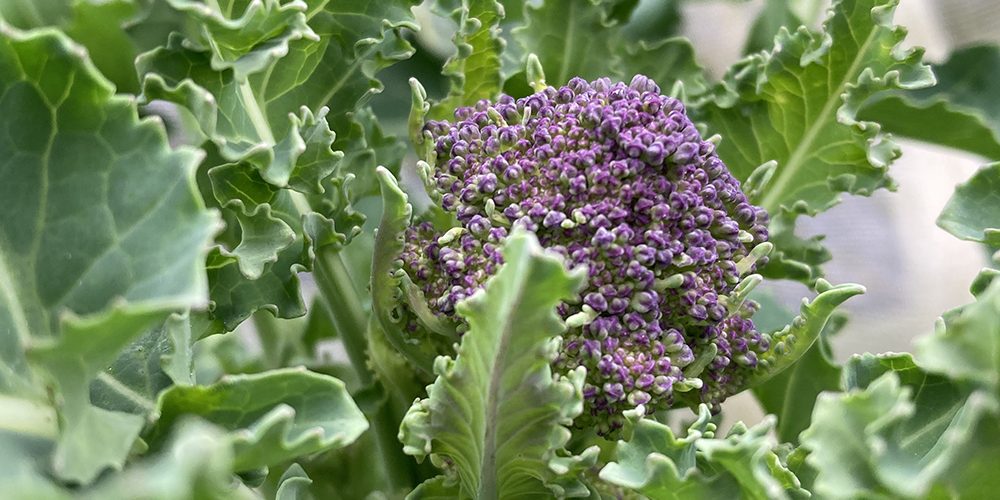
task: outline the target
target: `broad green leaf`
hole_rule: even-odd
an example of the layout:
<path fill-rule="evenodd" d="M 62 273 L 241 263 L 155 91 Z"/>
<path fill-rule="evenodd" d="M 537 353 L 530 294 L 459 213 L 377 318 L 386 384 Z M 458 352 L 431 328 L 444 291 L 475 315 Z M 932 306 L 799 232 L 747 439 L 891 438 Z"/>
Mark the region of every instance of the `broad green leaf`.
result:
<path fill-rule="evenodd" d="M 817 472 L 814 492 L 827 498 L 888 497 L 924 497 L 936 483 L 947 482 L 950 472 L 974 449 L 985 446 L 987 453 L 1000 457 L 1000 448 L 994 443 L 974 443 L 975 430 L 981 425 L 994 425 L 989 414 L 999 409 L 981 392 L 972 392 L 940 375 L 929 374 L 919 367 L 907 353 L 857 356 L 844 368 L 844 393 L 823 393 L 817 400 L 811 425 L 801 436 L 802 442 L 810 451 L 807 461 Z"/>
<path fill-rule="evenodd" d="M 0 215 L 0 249 L 5 317 L 13 321 L 9 331 L 22 340 L 54 336 L 59 312 L 66 308 L 80 315 L 98 312 L 119 298 L 137 309 L 162 310 L 204 302 L 206 285 L 200 266 L 207 240 L 216 229 L 216 218 L 205 210 L 195 191 L 193 173 L 199 155 L 192 150 L 170 150 L 162 128 L 152 121 L 139 121 L 132 100 L 114 96 L 112 87 L 65 37 L 51 31 L 21 33 L 5 26 L 0 41 L 0 108 L 3 112 L 0 175 L 0 194 L 8 206 Z"/>
<path fill-rule="evenodd" d="M 399 434 L 406 453 L 422 458 L 431 455 L 432 462 L 458 476 L 462 497 L 490 499 L 550 495 L 544 484 L 551 474 L 547 464 L 570 439 L 569 423 L 583 410 L 582 385 L 584 373 L 581 369 L 564 376 L 552 374 L 550 363 L 558 351 L 563 325 L 554 311 L 558 302 L 573 298 L 583 283 L 584 270 L 567 272 L 561 259 L 544 253 L 531 233 L 511 234 L 504 247 L 504 265 L 482 290 L 457 306 L 458 313 L 469 322 L 469 331 L 464 334 L 455 358 L 440 356 L 433 366 L 438 379 L 428 388 L 428 397 L 414 402 L 403 421 Z"/>
<path fill-rule="evenodd" d="M 767 435 L 773 427 L 774 421 L 772 417 L 750 429 L 738 423 L 725 438 L 715 438 L 716 425 L 710 422 L 711 414 L 705 405 L 699 406 L 698 419 L 688 428 L 685 438 L 677 437 L 668 426 L 650 419 L 635 419 L 633 415 L 631 439 L 618 441 L 613 460 L 600 471 L 600 478 L 608 483 L 626 488 L 653 499 L 692 499 L 737 498 L 770 499 L 789 498 L 790 493 L 801 494 L 797 480 L 780 462 Z"/>
<path fill-rule="evenodd" d="M 139 417 L 100 409 L 90 405 L 88 384 L 134 338 L 164 318 L 171 309 L 196 306 L 206 301 L 206 286 L 200 263 L 218 223 L 197 198 L 193 171 L 199 156 L 191 150 L 170 150 L 162 127 L 151 121 L 139 121 L 132 100 L 114 96 L 113 88 L 84 56 L 82 49 L 55 31 L 20 32 L 0 23 L 0 159 L 0 197 L 8 203 L 0 218 L 0 362 L 0 391 L 33 398 L 41 397 L 40 386 L 32 384 L 24 353 L 28 348 L 51 382 L 62 431 L 54 455 L 53 469 L 60 478 L 87 484 L 106 467 L 121 467 L 143 420 Z"/>
<path fill-rule="evenodd" d="M 970 180 L 958 186 L 953 195 L 938 218 L 937 224 L 948 232 L 961 239 L 981 242 L 994 247 L 1000 246 L 1000 162 L 985 166 L 975 173 Z"/>
<path fill-rule="evenodd" d="M 72 39 L 86 48 L 93 63 L 103 75 L 115 84 L 119 91 L 133 93 L 138 90 L 138 83 L 133 62 L 138 50 L 125 29 L 140 13 L 140 7 L 135 0 L 46 0 L 0 0 L 0 16 L 13 25 L 24 30 L 51 26 L 61 29 Z"/>
<path fill-rule="evenodd" d="M 902 48 L 905 30 L 891 24 L 897 0 L 837 0 L 820 34 L 801 28 L 794 32 L 780 31 L 775 40 L 775 51 L 752 55 L 734 67 L 716 90 L 717 98 L 700 109 L 697 117 L 706 123 L 710 133 L 720 133 L 724 139 L 718 146 L 719 155 L 737 177 L 746 181 L 754 169 L 769 162 L 777 162 L 773 176 L 750 200 L 766 208 L 774 219 L 786 219 L 786 223 L 772 231 L 775 240 L 793 238 L 793 221 L 799 214 L 814 215 L 837 204 L 841 193 L 868 195 L 875 190 L 894 186 L 886 174 L 888 166 L 899 154 L 899 150 L 875 123 L 857 120 L 858 107 L 871 96 L 884 90 L 925 88 L 935 82 L 929 67 L 921 63 L 922 50 Z M 793 258 L 783 251 L 807 244 L 783 242 L 772 259 L 778 265 Z M 790 276 L 780 267 L 765 267 L 764 276 L 779 277 Z M 811 281 L 820 275 L 813 262 L 799 263 L 811 271 L 805 281 Z"/>
<path fill-rule="evenodd" d="M 163 393 L 158 403 L 159 419 L 150 436 L 151 444 L 155 446 L 174 422 L 186 415 L 196 415 L 229 431 L 234 453 L 233 471 L 244 471 L 277 464 L 302 455 L 343 447 L 357 439 L 368 427 L 366 420 L 339 380 L 300 369 L 280 369 L 252 375 L 225 376 L 217 383 L 206 386 L 174 386 Z"/>
<path fill-rule="evenodd" d="M 27 30 L 37 27 L 56 25 L 67 21 L 72 15 L 71 9 L 65 0 L 6 0 L 0 3 L 0 13 L 6 22 L 13 26 L 23 30 Z"/>
<path fill-rule="evenodd" d="M 961 48 L 952 53 L 947 61 L 932 67 L 939 83 L 928 89 L 888 93 L 875 96 L 864 105 L 859 115 L 862 119 L 877 121 L 888 131 L 895 134 L 976 153 L 993 160 L 1000 159 L 1000 94 L 995 83 L 1000 77 L 1000 47 L 992 44 Z"/>
<path fill-rule="evenodd" d="M 233 451 L 225 434 L 213 426 L 192 419 L 180 423 L 173 432 L 162 452 L 146 458 L 119 474 L 104 479 L 93 488 L 82 492 L 76 496 L 85 500 L 96 500 L 112 498 L 127 500 L 180 500 L 201 499 L 208 500 L 249 499 L 258 498 L 232 478 Z"/>
<path fill-rule="evenodd" d="M 126 31 L 140 13 L 140 8 L 134 0 L 77 0 L 69 3 L 73 11 L 72 18 L 62 29 L 76 42 L 87 48 L 89 56 L 102 74 L 114 83 L 119 92 L 137 93 L 139 86 L 133 61 L 138 53 L 138 47 Z"/>
<path fill-rule="evenodd" d="M 4 487 L 3 492 L 6 498 L 19 499 L 58 500 L 71 498 L 69 494 L 52 481 L 47 473 L 48 465 L 42 457 L 50 456 L 52 449 L 52 440 L 21 432 L 8 426 L 10 416 L 23 410 L 18 403 L 7 400 L 4 396 L 0 396 L 0 402 L 4 411 L 0 413 L 0 448 L 3 452 L 0 456 L 0 480 Z M 56 432 L 55 424 L 56 416 L 53 412 L 48 417 L 52 426 L 52 435 Z M 46 410 L 51 412 L 51 408 L 46 407 Z"/>
<path fill-rule="evenodd" d="M 459 107 L 472 105 L 481 99 L 495 99 L 502 87 L 501 56 L 505 44 L 500 35 L 500 24 L 505 14 L 503 5 L 496 0 L 463 0 L 461 5 L 453 14 L 459 24 L 454 40 L 457 51 L 445 64 L 442 73 L 450 78 L 451 84 L 448 96 L 434 106 L 431 114 L 436 119 L 452 119 L 454 110 Z"/>
<path fill-rule="evenodd" d="M 512 36 L 521 46 L 525 54 L 530 53 L 537 55 L 545 72 L 547 84 L 555 86 L 565 85 L 575 75 L 588 80 L 619 74 L 621 55 L 614 45 L 616 21 L 607 19 L 603 6 L 596 0 L 547 0 L 538 5 L 525 3 L 526 24 L 513 30 Z"/>
<path fill-rule="evenodd" d="M 840 387 L 841 367 L 833 360 L 829 338 L 841 328 L 844 322 L 837 320 L 839 316 L 832 316 L 816 341 L 792 366 L 760 385 L 753 388 L 754 395 L 766 413 L 777 416 L 776 435 L 781 442 L 797 443 L 799 433 L 809 426 L 815 399 L 822 391 L 836 391 Z"/>

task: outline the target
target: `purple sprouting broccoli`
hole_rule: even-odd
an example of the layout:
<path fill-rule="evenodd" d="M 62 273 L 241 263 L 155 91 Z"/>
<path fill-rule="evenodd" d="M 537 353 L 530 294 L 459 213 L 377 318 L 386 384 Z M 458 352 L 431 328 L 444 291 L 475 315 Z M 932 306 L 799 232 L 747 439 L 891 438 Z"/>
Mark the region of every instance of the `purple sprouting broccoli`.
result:
<path fill-rule="evenodd" d="M 754 247 L 767 239 L 768 213 L 749 203 L 739 184 L 716 154 L 714 143 L 702 139 L 679 100 L 662 95 L 651 79 L 638 75 L 628 85 L 603 78 L 590 83 L 577 77 L 560 89 L 550 87 L 520 100 L 503 95 L 495 104 L 484 100 L 455 111 L 455 121 L 429 121 L 425 126 L 436 161 L 425 179 L 439 206 L 457 219 L 459 228 L 443 232 L 427 221 L 413 226 L 406 231 L 403 267 L 437 316 L 454 321 L 455 304 L 474 293 L 503 264 L 499 247 L 515 225 L 534 232 L 543 246 L 564 256 L 569 266 L 587 266 L 589 281 L 578 303 L 561 305 L 559 311 L 569 325 L 555 368 L 565 370 L 586 366 L 585 413 L 575 422 L 609 435 L 623 423 L 622 412 L 643 405 L 647 412 L 705 401 L 715 407 L 743 384 L 769 343 L 749 319 L 757 304 L 732 298 L 741 277 L 764 260 L 745 259 Z"/>

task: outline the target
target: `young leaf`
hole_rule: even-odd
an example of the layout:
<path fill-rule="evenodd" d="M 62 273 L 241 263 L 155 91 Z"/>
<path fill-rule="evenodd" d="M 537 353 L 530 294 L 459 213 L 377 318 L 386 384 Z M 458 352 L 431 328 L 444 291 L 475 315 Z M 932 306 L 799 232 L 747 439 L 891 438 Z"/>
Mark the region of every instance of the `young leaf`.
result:
<path fill-rule="evenodd" d="M 247 278 L 253 280 L 258 279 L 264 271 L 265 267 L 277 261 L 280 251 L 291 245 L 295 240 L 295 232 L 280 219 L 272 215 L 270 205 L 264 204 L 258 205 L 254 210 L 247 210 L 239 200 L 234 200 L 231 207 L 239 224 L 240 232 L 240 241 L 232 250 L 232 254 L 236 259 L 241 272 Z"/>
<path fill-rule="evenodd" d="M 689 427 L 686 437 L 678 438 L 669 427 L 653 420 L 631 418 L 633 429 L 631 438 L 617 443 L 614 460 L 600 470 L 600 478 L 611 484 L 624 487 L 651 498 L 664 499 L 707 498 L 729 498 L 742 497 L 760 499 L 788 498 L 790 492 L 801 493 L 797 480 L 779 461 L 767 436 L 774 424 L 773 417 L 750 429 L 738 423 L 725 438 L 715 438 L 716 425 L 710 422 L 711 415 L 707 407 L 703 405 L 699 407 L 697 420 Z"/>
<path fill-rule="evenodd" d="M 409 204 L 407 195 L 400 189 L 395 179 L 389 171 L 380 167 L 377 172 L 381 186 L 383 206 L 383 214 L 376 233 L 371 277 L 372 312 L 386 338 L 395 350 L 404 356 L 408 361 L 425 374 L 430 374 L 436 355 L 434 345 L 429 341 L 416 341 L 408 337 L 404 332 L 403 318 L 398 309 L 402 280 L 398 273 L 405 272 L 399 268 L 398 260 L 403 248 L 403 233 L 411 222 L 412 208 Z"/>
<path fill-rule="evenodd" d="M 229 431 L 235 456 L 233 470 L 244 471 L 277 464 L 306 454 L 343 447 L 357 439 L 368 427 L 368 423 L 339 380 L 300 369 L 280 369 L 252 375 L 225 376 L 218 383 L 208 386 L 173 386 L 161 395 L 158 405 L 159 419 L 149 439 L 154 447 L 174 422 L 185 415 L 196 415 Z"/>
<path fill-rule="evenodd" d="M 370 108 L 364 108 L 350 115 L 350 125 L 345 132 L 339 134 L 333 146 L 345 154 L 339 166 L 345 175 L 354 175 L 350 185 L 350 198 L 352 202 L 367 196 L 378 196 L 380 192 L 376 170 L 376 166 L 382 166 L 395 175 L 397 175 L 408 148 L 406 144 L 396 137 L 385 133 L 376 117 Z"/>
<path fill-rule="evenodd" d="M 405 28 L 416 29 L 410 10 L 414 1 L 398 0 L 384 2 L 315 0 L 288 2 L 199 2 L 192 0 L 170 0 L 169 6 L 186 15 L 191 29 L 172 33 L 167 43 L 138 57 L 144 101 L 162 100 L 177 104 L 196 121 L 201 135 L 212 145 L 202 170 L 209 171 L 210 186 L 231 229 L 218 240 L 222 248 L 209 261 L 212 302 L 210 331 L 230 330 L 258 309 L 268 309 L 278 317 L 289 318 L 305 314 L 296 274 L 309 268 L 319 246 L 341 246 L 357 233 L 362 218 L 349 204 L 362 196 L 347 191 L 352 173 L 361 178 L 360 189 L 372 188 L 374 164 L 352 161 L 343 172 L 336 171 L 341 155 L 330 148 L 342 148 L 349 155 L 371 157 L 373 148 L 390 149 L 377 126 L 358 125 L 354 114 L 382 85 L 372 77 L 379 69 L 409 56 L 413 50 L 398 31 Z M 342 131 L 342 137 L 335 137 L 333 130 Z M 268 203 L 273 217 L 266 216 Z"/>
<path fill-rule="evenodd" d="M 799 433 L 808 427 L 817 395 L 824 391 L 836 391 L 840 388 L 841 366 L 833 361 L 829 341 L 829 337 L 836 333 L 843 325 L 844 321 L 837 321 L 838 316 L 832 316 L 816 341 L 795 364 L 766 382 L 753 388 L 753 393 L 765 412 L 778 416 L 775 431 L 780 442 L 797 443 Z"/>
<path fill-rule="evenodd" d="M 864 105 L 859 114 L 861 119 L 880 122 L 887 131 L 899 135 L 980 154 L 992 160 L 1000 159 L 1000 95 L 995 84 L 1000 78 L 1000 45 L 981 45 L 962 48 L 953 52 L 945 63 L 932 66 L 939 83 L 930 89 L 886 93 L 875 96 Z"/>
<path fill-rule="evenodd" d="M 301 263 L 304 251 L 301 239 L 278 254 L 278 260 L 266 269 L 259 278 L 251 281 L 241 272 L 235 258 L 224 255 L 217 249 L 212 251 L 207 260 L 207 273 L 210 283 L 210 295 L 212 299 L 210 310 L 210 329 L 206 332 L 200 332 L 198 338 L 203 337 L 207 333 L 219 333 L 223 331 L 232 331 L 255 311 L 266 310 L 278 317 L 287 318 L 299 317 L 305 314 L 306 308 L 299 291 L 300 281 L 297 273 L 303 270 Z"/>
<path fill-rule="evenodd" d="M 813 215 L 836 204 L 841 192 L 866 195 L 880 188 L 893 187 L 886 173 L 889 164 L 899 155 L 898 148 L 883 134 L 877 123 L 857 121 L 857 109 L 873 94 L 889 89 L 915 89 L 931 85 L 935 81 L 929 68 L 921 63 L 922 50 L 900 48 L 906 30 L 891 24 L 898 0 L 840 0 L 835 3 L 821 33 L 813 33 L 802 27 L 793 33 L 779 31 L 773 52 L 753 55 L 733 68 L 717 90 L 719 96 L 700 110 L 710 132 L 719 133 L 725 138 L 717 151 L 735 175 L 744 181 L 757 166 L 776 160 L 775 175 L 753 200 L 777 218 L 790 213 L 790 220 L 801 214 Z M 779 263 L 792 257 L 782 254 L 784 246 L 777 246 L 773 261 Z M 764 271 L 774 277 L 785 277 L 773 267 Z M 793 232 L 791 223 L 781 230 Z M 809 279 L 820 276 L 814 270 Z"/>
<path fill-rule="evenodd" d="M 864 293 L 866 288 L 855 284 L 831 285 L 821 278 L 817 283 L 816 288 L 819 293 L 812 301 L 803 298 L 800 308 L 800 314 L 781 330 L 769 334 L 771 343 L 768 351 L 762 354 L 759 361 L 760 365 L 752 374 L 745 386 L 750 387 L 763 383 L 790 367 L 809 351 L 819 337 L 837 307 L 849 298 Z"/>
<path fill-rule="evenodd" d="M 571 437 L 567 426 L 582 409 L 582 371 L 574 371 L 565 377 L 552 374 L 550 364 L 560 344 L 557 335 L 565 328 L 553 309 L 560 301 L 572 299 L 583 283 L 584 270 L 567 272 L 561 259 L 544 253 L 532 235 L 522 232 L 511 235 L 504 248 L 505 264 L 480 292 L 459 304 L 459 312 L 471 326 L 463 337 L 455 358 L 439 357 L 433 365 L 438 379 L 428 389 L 428 397 L 413 404 L 403 421 L 399 434 L 406 453 L 422 458 L 431 455 L 432 462 L 457 476 L 462 496 L 489 499 L 550 494 L 544 485 L 550 474 L 547 464 Z"/>
<path fill-rule="evenodd" d="M 313 482 L 299 464 L 292 464 L 282 475 L 279 481 L 279 485 L 275 497 L 276 500 L 304 500 L 309 499 L 308 488 Z"/>
<path fill-rule="evenodd" d="M 982 242 L 995 247 L 1000 245 L 1000 163 L 994 163 L 983 167 L 967 182 L 958 186 L 937 220 L 939 226 L 960 239 Z"/>

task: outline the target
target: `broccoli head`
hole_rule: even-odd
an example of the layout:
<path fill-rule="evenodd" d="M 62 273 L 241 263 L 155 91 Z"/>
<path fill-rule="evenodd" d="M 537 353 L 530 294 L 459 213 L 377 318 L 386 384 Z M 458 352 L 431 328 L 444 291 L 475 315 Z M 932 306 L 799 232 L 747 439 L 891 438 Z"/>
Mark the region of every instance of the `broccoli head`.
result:
<path fill-rule="evenodd" d="M 758 332 L 750 318 L 757 304 L 739 299 L 733 293 L 743 276 L 764 262 L 747 256 L 767 238 L 768 213 L 748 201 L 738 182 L 716 154 L 714 142 L 704 141 L 679 100 L 663 95 L 651 79 L 638 75 L 627 85 L 604 78 L 589 82 L 577 77 L 561 88 L 548 88 L 520 100 L 506 96 L 455 110 L 455 121 L 430 121 L 425 124 L 436 160 L 425 176 L 438 208 L 453 216 L 459 227 L 444 231 L 429 222 L 416 223 L 406 231 L 402 268 L 424 295 L 433 314 L 454 323 L 455 304 L 477 291 L 502 263 L 501 245 L 513 227 L 521 226 L 535 233 L 544 247 L 563 256 L 568 266 L 586 266 L 590 275 L 578 302 L 562 304 L 559 311 L 569 325 L 555 369 L 566 370 L 586 366 L 585 411 L 575 424 L 595 427 L 606 436 L 622 425 L 622 412 L 643 405 L 647 412 L 703 402 L 716 406 L 740 387 L 768 346 L 768 337 Z"/>

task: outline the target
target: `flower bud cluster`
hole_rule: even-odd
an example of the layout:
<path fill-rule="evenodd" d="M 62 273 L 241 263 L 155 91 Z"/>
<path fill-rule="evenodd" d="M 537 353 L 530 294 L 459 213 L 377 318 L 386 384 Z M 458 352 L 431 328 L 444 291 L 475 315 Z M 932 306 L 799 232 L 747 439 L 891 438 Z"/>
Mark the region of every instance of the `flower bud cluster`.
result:
<path fill-rule="evenodd" d="M 714 143 L 702 140 L 680 101 L 660 94 L 657 84 L 639 75 L 628 85 L 600 79 L 590 83 L 576 77 L 562 88 L 550 88 L 518 100 L 505 95 L 494 103 L 484 101 L 455 111 L 455 121 L 428 121 L 436 161 L 426 180 L 442 209 L 454 215 L 461 227 L 444 233 L 427 223 L 413 225 L 405 235 L 404 268 L 437 314 L 450 318 L 457 302 L 477 291 L 502 263 L 499 248 L 512 227 L 522 226 L 534 232 L 543 246 L 564 256 L 569 266 L 587 266 L 589 281 L 578 303 L 560 305 L 559 314 L 570 319 L 561 354 L 555 363 L 559 369 L 588 368 L 584 391 L 587 409 L 577 422 L 608 434 L 621 425 L 621 412 L 643 404 L 649 411 L 669 408 L 682 391 L 692 391 L 693 400 L 717 405 L 737 387 L 769 344 L 748 319 L 756 305 L 727 300 L 741 278 L 736 263 L 767 236 L 767 212 L 749 203 L 739 184 L 716 154 Z"/>

